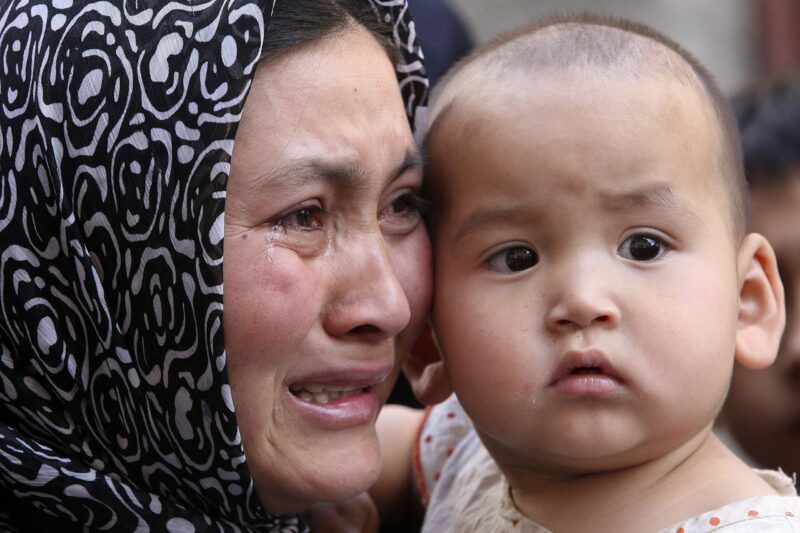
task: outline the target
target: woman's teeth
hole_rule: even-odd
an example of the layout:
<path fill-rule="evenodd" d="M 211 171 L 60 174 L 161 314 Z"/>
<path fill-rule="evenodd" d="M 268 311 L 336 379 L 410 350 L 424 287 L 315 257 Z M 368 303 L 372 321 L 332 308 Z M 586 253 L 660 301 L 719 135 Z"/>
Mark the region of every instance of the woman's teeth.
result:
<path fill-rule="evenodd" d="M 301 400 L 312 403 L 321 404 L 326 404 L 332 401 L 362 393 L 365 389 L 365 387 L 312 384 L 308 384 L 300 386 L 290 386 L 290 391 Z"/>

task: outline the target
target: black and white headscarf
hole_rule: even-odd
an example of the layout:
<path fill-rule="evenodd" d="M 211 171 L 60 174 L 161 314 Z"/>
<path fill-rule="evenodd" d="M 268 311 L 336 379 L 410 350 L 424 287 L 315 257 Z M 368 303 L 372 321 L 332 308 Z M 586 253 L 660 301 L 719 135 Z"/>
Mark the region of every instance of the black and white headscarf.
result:
<path fill-rule="evenodd" d="M 222 249 L 225 191 L 234 137 L 269 22 L 271 0 L 214 0 L 5 0 L 0 6 L 0 530 L 215 531 L 298 531 L 304 528 L 293 516 L 268 516 L 258 502 L 246 465 L 225 369 L 226 359 L 222 333 Z M 370 0 L 378 16 L 391 25 L 403 58 L 396 70 L 412 125 L 420 122 L 428 88 L 414 31 L 404 0 Z"/>

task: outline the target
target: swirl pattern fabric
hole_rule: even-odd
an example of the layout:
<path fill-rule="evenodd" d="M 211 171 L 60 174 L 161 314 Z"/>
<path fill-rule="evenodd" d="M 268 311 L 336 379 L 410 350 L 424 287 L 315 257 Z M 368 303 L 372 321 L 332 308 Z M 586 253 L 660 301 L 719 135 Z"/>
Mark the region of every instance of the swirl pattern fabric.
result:
<path fill-rule="evenodd" d="M 13 531 L 23 518 L 28 527 L 95 528 L 116 531 L 301 531 L 305 528 L 295 516 L 269 516 L 258 503 L 244 455 L 227 378 L 222 322 L 222 262 L 225 191 L 234 136 L 269 22 L 271 3 L 251 0 L 147 2 L 135 1 L 13 0 L 0 6 L 0 328 L 0 529 Z M 428 89 L 420 53 L 404 0 L 375 1 L 376 15 L 393 25 L 395 39 L 404 59 L 396 66 L 411 125 L 421 123 Z"/>

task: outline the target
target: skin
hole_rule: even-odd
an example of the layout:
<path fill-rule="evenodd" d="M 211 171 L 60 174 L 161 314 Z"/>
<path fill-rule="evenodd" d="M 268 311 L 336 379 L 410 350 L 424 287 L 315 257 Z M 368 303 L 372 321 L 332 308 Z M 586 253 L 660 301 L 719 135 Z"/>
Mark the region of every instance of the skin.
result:
<path fill-rule="evenodd" d="M 734 238 L 728 206 L 720 194 L 713 156 L 717 130 L 707 106 L 692 88 L 662 75 L 633 81 L 621 76 L 537 72 L 536 77 L 510 76 L 495 94 L 463 93 L 428 146 L 443 206 L 436 224 L 434 322 L 447 376 L 482 440 L 509 481 L 516 504 L 528 516 L 554 531 L 654 530 L 725 503 L 774 492 L 720 444 L 709 430 L 727 394 L 740 331 L 770 305 L 780 311 L 779 302 L 748 293 L 753 273 L 772 260 L 771 249 L 760 235 Z M 636 244 L 648 246 L 645 260 L 631 252 Z M 574 366 L 592 367 L 592 374 L 572 375 Z M 582 513 L 562 513 L 563 508 L 580 508 Z"/>
<path fill-rule="evenodd" d="M 380 467 L 380 453 L 374 427 L 378 409 L 385 402 L 401 362 L 422 325 L 431 298 L 430 243 L 418 212 L 409 200 L 421 187 L 421 169 L 391 63 L 375 39 L 359 26 L 334 37 L 305 45 L 262 62 L 258 67 L 234 146 L 225 212 L 224 322 L 229 380 L 247 460 L 260 499 L 271 514 L 300 510 L 316 502 L 342 501 L 362 492 L 376 480 Z M 299 389 L 320 385 L 351 387 L 353 396 L 317 405 L 299 397 Z"/>
<path fill-rule="evenodd" d="M 739 366 L 735 367 L 731 389 L 725 410 L 724 422 L 740 446 L 757 464 L 770 468 L 780 467 L 789 472 L 800 472 L 800 358 L 800 270 L 800 227 L 797 222 L 797 215 L 800 210 L 800 169 L 797 169 L 783 180 L 772 185 L 757 185 L 751 190 L 752 228 L 767 237 L 775 249 L 782 280 L 786 289 L 787 327 L 775 365 L 760 372 Z"/>

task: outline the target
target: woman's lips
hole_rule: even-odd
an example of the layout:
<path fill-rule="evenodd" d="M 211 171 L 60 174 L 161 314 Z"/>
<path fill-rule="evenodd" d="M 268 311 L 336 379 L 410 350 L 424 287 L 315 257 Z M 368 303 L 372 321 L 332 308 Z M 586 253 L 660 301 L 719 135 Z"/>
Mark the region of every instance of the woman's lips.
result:
<path fill-rule="evenodd" d="M 376 389 L 390 377 L 394 365 L 382 364 L 375 368 L 359 368 L 343 369 L 314 374 L 296 380 L 288 385 L 289 399 L 301 415 L 307 417 L 317 424 L 329 429 L 341 429 L 375 421 L 380 405 L 380 400 Z"/>
<path fill-rule="evenodd" d="M 363 386 L 331 385 L 316 383 L 306 385 L 294 384 L 289 387 L 290 391 L 302 400 L 311 403 L 324 405 L 345 398 L 351 397 L 361 393 L 365 392 L 368 387 Z"/>
<path fill-rule="evenodd" d="M 322 391 L 315 393 L 310 393 L 305 387 L 297 392 L 289 391 L 290 402 L 302 416 L 308 418 L 315 424 L 327 429 L 337 430 L 372 422 L 376 417 L 380 406 L 378 396 L 373 386 L 357 387 L 348 386 L 346 391 Z M 333 400 L 332 394 L 338 396 Z"/>

